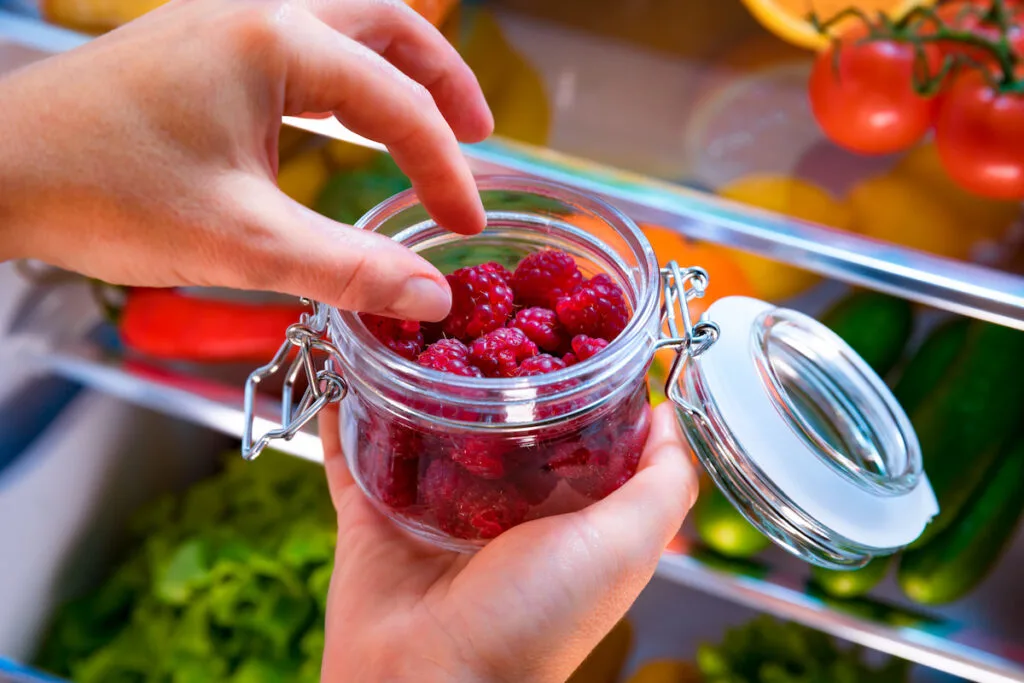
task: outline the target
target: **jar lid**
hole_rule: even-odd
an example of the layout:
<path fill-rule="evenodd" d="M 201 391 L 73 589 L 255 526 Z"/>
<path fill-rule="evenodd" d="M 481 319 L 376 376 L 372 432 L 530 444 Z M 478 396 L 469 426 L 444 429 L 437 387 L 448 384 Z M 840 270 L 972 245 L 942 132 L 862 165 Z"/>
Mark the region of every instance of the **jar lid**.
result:
<path fill-rule="evenodd" d="M 691 362 L 687 376 L 718 441 L 713 452 L 733 463 L 709 463 L 713 476 L 727 469 L 744 480 L 741 487 L 780 509 L 759 512 L 777 513 L 782 520 L 824 538 L 860 551 L 838 564 L 864 564 L 870 556 L 893 551 L 915 540 L 938 510 L 937 501 L 921 466 L 920 446 L 908 418 L 887 387 L 862 358 L 826 326 L 805 315 L 746 297 L 727 297 L 712 304 L 705 316 L 719 327 L 718 339 Z M 767 516 L 755 513 L 752 522 L 763 528 Z"/>

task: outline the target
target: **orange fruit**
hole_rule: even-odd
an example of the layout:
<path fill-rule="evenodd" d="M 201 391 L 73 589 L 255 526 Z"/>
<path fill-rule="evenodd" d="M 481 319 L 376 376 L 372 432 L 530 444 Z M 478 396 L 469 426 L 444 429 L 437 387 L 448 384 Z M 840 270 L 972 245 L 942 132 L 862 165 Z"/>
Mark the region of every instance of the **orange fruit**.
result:
<path fill-rule="evenodd" d="M 933 4 L 935 0 L 741 0 L 755 18 L 771 32 L 790 43 L 800 47 L 817 50 L 828 46 L 831 36 L 820 33 L 808 19 L 812 11 L 820 21 L 826 21 L 849 7 L 856 7 L 873 18 L 882 13 L 893 19 L 900 19 L 916 6 Z M 856 17 L 837 23 L 829 33 L 833 36 L 858 23 Z"/>
<path fill-rule="evenodd" d="M 729 251 L 717 245 L 691 241 L 665 227 L 647 224 L 642 224 L 641 228 L 651 243 L 660 264 L 664 265 L 675 260 L 681 267 L 700 266 L 709 273 L 709 284 L 704 297 L 690 301 L 687 306 L 692 319 L 696 321 L 714 301 L 729 296 L 757 296 L 756 291 L 743 270 Z M 652 369 L 652 378 L 658 382 L 666 379 L 676 356 L 675 349 L 667 348 L 656 352 Z"/>

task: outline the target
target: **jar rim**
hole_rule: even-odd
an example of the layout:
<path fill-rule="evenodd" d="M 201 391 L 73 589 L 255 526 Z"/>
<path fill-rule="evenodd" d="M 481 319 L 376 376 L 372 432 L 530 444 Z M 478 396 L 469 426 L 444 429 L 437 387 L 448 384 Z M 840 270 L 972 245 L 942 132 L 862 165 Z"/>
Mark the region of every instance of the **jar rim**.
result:
<path fill-rule="evenodd" d="M 598 364 L 593 364 L 591 359 L 547 374 L 524 377 L 496 378 L 465 377 L 428 368 L 396 354 L 372 336 L 357 314 L 330 307 L 329 318 L 333 324 L 338 323 L 346 334 L 354 335 L 361 347 L 362 360 L 378 367 L 387 367 L 392 374 L 401 376 L 410 381 L 441 382 L 463 389 L 503 391 L 549 389 L 544 398 L 556 399 L 572 392 L 572 381 L 587 377 L 599 381 L 613 378 L 620 363 L 636 354 L 628 345 L 645 327 L 645 321 L 658 312 L 660 292 L 660 269 L 650 242 L 632 219 L 606 201 L 557 183 L 521 176 L 488 175 L 476 177 L 478 191 L 512 191 L 570 203 L 603 220 L 622 237 L 639 264 L 646 272 L 641 273 L 633 313 L 625 328 L 602 352 Z M 388 198 L 369 211 L 355 223 L 355 228 L 375 231 L 389 218 L 421 204 L 411 188 Z M 594 379 L 593 370 L 600 365 L 605 365 L 606 371 Z M 428 227 L 438 226 L 431 217 L 423 223 Z"/>

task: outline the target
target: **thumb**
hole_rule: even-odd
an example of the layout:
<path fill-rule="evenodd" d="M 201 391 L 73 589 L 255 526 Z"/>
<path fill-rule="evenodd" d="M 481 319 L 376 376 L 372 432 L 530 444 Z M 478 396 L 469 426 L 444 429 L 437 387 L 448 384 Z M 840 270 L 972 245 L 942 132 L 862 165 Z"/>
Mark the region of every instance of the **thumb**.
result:
<path fill-rule="evenodd" d="M 451 293 L 446 280 L 434 266 L 407 248 L 382 235 L 337 223 L 295 202 L 269 183 L 261 180 L 254 189 L 240 194 L 246 200 L 234 222 L 241 222 L 246 240 L 240 242 L 234 229 L 223 235 L 221 247 L 215 251 L 217 260 L 215 271 L 219 281 L 210 284 L 248 290 L 269 291 L 307 297 L 344 310 L 374 313 L 404 319 L 439 321 L 450 311 Z M 211 280 L 210 272 L 202 279 Z"/>

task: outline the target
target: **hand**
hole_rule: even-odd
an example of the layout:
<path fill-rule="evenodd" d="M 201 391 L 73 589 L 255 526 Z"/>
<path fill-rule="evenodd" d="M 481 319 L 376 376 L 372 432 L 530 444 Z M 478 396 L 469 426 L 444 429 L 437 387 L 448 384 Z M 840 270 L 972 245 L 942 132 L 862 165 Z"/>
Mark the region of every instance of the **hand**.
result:
<path fill-rule="evenodd" d="M 485 217 L 474 182 L 456 141 L 477 142 L 490 134 L 494 123 L 474 75 L 437 30 L 399 0 L 192 0 L 173 2 L 72 52 L 53 57 L 0 80 L 0 125 L 4 138 L 4 154 L 0 161 L 0 258 L 33 258 L 119 284 L 147 286 L 199 285 L 275 291 L 309 297 L 343 308 L 425 320 L 441 320 L 451 304 L 447 283 L 430 264 L 384 237 L 341 226 L 293 202 L 276 188 L 278 134 L 282 115 L 332 113 L 351 130 L 387 145 L 434 219 L 453 231 L 469 234 L 481 231 Z"/>
<path fill-rule="evenodd" d="M 667 404 L 655 409 L 651 432 L 636 476 L 608 497 L 579 512 L 527 522 L 500 535 L 472 557 L 433 548 L 407 535 L 376 511 L 353 482 L 340 451 L 337 409 L 325 413 L 321 423 L 327 477 L 338 516 L 339 532 L 334 573 L 328 599 L 323 682 L 369 681 L 562 683 L 626 611 L 653 574 L 661 552 L 677 532 L 698 491 L 697 476 L 686 453 L 672 407 Z"/>

